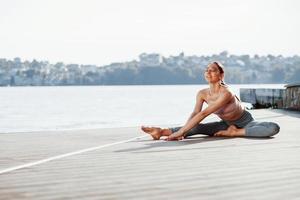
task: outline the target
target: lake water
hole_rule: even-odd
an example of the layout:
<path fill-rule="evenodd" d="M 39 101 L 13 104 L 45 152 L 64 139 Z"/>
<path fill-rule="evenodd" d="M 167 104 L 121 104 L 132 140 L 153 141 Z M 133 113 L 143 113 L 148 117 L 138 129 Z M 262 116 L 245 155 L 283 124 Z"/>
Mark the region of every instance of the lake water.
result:
<path fill-rule="evenodd" d="M 154 86 L 81 86 L 37 87 L 0 87 L 0 133 L 23 132 L 32 131 L 53 130 L 85 129 L 119 127 L 125 127 L 145 125 L 182 124 L 185 122 L 192 111 L 195 103 L 195 97 L 198 90 L 207 87 L 207 85 L 164 85 Z M 283 88 L 284 84 L 273 84 L 271 85 L 230 85 L 231 90 L 239 96 L 239 88 Z"/>

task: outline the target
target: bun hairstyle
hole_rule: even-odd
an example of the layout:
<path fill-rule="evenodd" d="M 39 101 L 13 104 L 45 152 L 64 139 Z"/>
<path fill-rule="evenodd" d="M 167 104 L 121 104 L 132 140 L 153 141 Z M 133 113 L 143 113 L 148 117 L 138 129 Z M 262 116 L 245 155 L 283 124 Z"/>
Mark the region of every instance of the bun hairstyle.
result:
<path fill-rule="evenodd" d="M 221 74 L 223 74 L 223 78 L 225 73 L 224 71 L 224 67 L 220 62 L 216 61 L 215 61 L 211 63 L 214 64 L 218 67 L 218 68 Z M 222 78 L 220 84 L 224 86 L 228 86 L 227 85 L 224 81 L 224 77 L 223 80 Z"/>

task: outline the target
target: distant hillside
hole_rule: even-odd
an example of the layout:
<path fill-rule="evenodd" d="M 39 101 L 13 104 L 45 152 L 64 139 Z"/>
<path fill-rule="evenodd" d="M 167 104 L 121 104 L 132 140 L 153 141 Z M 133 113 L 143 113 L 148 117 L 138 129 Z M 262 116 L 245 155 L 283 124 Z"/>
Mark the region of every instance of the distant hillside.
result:
<path fill-rule="evenodd" d="M 256 55 L 252 57 L 248 55 L 231 55 L 225 50 L 219 54 L 208 56 L 187 56 L 182 53 L 177 56 L 164 57 L 158 54 L 148 54 L 144 53 L 140 55 L 138 60 L 129 61 L 124 63 L 115 63 L 105 66 L 70 64 L 67 65 L 63 63 L 50 64 L 49 62 L 33 60 L 32 62 L 26 61 L 22 61 L 19 57 L 12 60 L 0 59 L 0 86 L 24 86 L 33 85 L 40 86 L 63 85 L 128 85 L 187 84 L 201 84 L 206 83 L 203 77 L 204 70 L 208 63 L 217 60 L 224 64 L 226 73 L 225 82 L 233 84 L 266 83 L 283 83 L 300 82 L 300 56 L 287 57 L 270 55 L 264 56 Z"/>

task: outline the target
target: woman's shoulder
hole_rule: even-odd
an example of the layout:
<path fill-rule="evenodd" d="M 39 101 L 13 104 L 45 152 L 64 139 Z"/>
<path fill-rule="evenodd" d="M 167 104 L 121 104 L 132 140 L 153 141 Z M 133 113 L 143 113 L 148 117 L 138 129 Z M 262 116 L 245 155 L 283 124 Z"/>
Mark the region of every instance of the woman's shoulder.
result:
<path fill-rule="evenodd" d="M 209 92 L 209 88 L 206 88 L 199 90 L 197 94 L 197 96 L 204 96 L 208 94 Z"/>
<path fill-rule="evenodd" d="M 207 95 L 208 95 L 209 88 L 206 88 L 202 89 L 198 91 L 196 96 L 197 100 L 201 100 L 206 101 L 205 99 L 207 99 Z"/>

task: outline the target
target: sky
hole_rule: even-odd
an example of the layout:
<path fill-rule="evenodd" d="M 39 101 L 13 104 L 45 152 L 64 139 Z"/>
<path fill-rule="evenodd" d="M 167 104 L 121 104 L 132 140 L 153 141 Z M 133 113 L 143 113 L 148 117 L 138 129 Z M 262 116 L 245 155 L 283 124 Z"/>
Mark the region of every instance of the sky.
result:
<path fill-rule="evenodd" d="M 225 50 L 232 54 L 266 55 L 270 54 L 287 56 L 300 55 L 300 1 L 296 0 L 180 0 L 25 0 L 0 0 L 0 58 L 12 59 L 19 56 L 22 60 L 46 60 L 52 63 L 59 62 L 85 64 L 105 65 L 115 62 L 122 62 L 136 60 L 141 53 L 158 53 L 166 57 L 184 52 L 186 56 L 193 55 L 208 55 L 217 54 Z"/>

